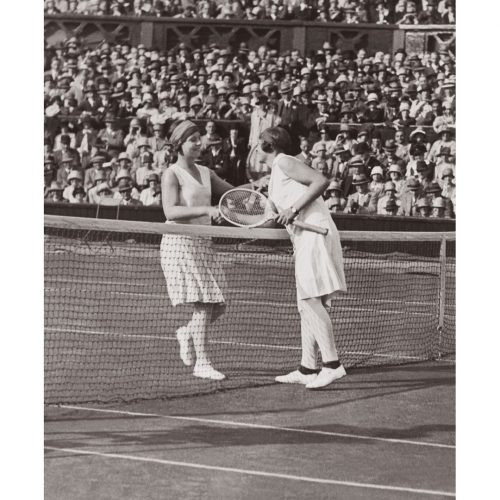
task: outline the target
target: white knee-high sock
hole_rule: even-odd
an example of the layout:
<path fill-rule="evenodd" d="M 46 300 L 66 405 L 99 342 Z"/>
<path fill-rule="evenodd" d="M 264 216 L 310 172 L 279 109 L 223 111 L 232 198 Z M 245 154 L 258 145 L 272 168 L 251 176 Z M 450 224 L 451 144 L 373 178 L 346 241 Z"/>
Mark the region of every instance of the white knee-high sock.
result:
<path fill-rule="evenodd" d="M 208 364 L 210 363 L 206 350 L 206 341 L 208 325 L 210 321 L 212 309 L 212 304 L 196 303 L 194 306 L 193 315 L 187 326 L 188 331 L 192 338 L 196 355 L 197 363 Z"/>
<path fill-rule="evenodd" d="M 305 299 L 300 301 L 299 308 L 301 319 L 302 355 L 302 365 L 308 368 L 316 368 L 317 358 L 317 346 L 320 350 L 323 362 L 335 361 L 338 360 L 338 354 L 334 338 L 332 322 L 320 298 Z"/>

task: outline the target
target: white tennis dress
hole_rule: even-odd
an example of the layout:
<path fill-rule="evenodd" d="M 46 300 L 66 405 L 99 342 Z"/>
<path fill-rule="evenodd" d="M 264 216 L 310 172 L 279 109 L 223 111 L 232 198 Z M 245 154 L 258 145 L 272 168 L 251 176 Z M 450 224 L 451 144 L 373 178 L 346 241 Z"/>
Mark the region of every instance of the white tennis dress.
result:
<path fill-rule="evenodd" d="M 164 273 L 169 297 L 173 305 L 198 302 L 220 304 L 224 303 L 223 289 L 225 288 L 225 279 L 224 272 L 213 251 L 210 238 L 192 237 L 169 234 L 165 234 L 162 238 L 160 250 L 162 269 Z M 201 184 L 185 170 L 177 165 L 171 165 L 170 170 L 174 172 L 178 180 L 179 186 L 179 206 L 211 206 L 211 188 L 210 171 L 207 167 L 196 165 L 200 173 Z M 187 219 L 182 223 L 210 225 L 211 221 L 209 216 L 205 215 L 191 219 Z M 165 223 L 175 224 L 174 220 Z"/>
<path fill-rule="evenodd" d="M 338 231 L 323 199 L 318 197 L 299 213 L 297 220 L 323 227 L 328 229 L 327 236 L 302 229 L 292 225 L 287 226 L 294 247 L 297 296 L 299 300 L 316 297 L 323 297 L 324 303 L 330 305 L 335 292 L 346 292 L 347 288 L 344 273 L 342 250 Z M 282 153 L 277 155 L 273 162 L 271 175 L 268 189 L 269 197 L 280 211 L 284 210 L 294 205 L 297 200 L 304 194 L 308 187 L 292 179 L 279 166 L 301 161 L 293 157 Z"/>

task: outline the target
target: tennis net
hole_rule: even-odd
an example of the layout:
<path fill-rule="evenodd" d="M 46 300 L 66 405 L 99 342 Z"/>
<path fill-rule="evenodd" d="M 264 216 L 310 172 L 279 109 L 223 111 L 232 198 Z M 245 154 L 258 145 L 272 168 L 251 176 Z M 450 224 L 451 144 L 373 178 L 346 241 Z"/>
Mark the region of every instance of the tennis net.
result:
<path fill-rule="evenodd" d="M 285 230 L 195 226 L 51 216 L 45 216 L 45 404 L 126 401 L 201 394 L 225 389 L 272 384 L 275 376 L 296 368 L 300 361 L 300 320 L 297 308 L 292 248 Z M 455 348 L 455 233 L 341 232 L 348 293 L 337 295 L 330 310 L 341 360 L 346 368 L 405 363 L 438 358 L 453 359 Z M 228 376 L 226 380 L 216 381 L 194 377 L 180 359 L 176 330 L 190 319 L 192 310 L 186 305 L 171 306 L 161 265 L 160 244 L 164 232 L 199 238 L 202 244 L 210 247 L 224 273 L 226 310 L 208 329 L 208 349 L 213 366 Z M 178 246 L 179 255 L 185 255 L 181 236 Z"/>

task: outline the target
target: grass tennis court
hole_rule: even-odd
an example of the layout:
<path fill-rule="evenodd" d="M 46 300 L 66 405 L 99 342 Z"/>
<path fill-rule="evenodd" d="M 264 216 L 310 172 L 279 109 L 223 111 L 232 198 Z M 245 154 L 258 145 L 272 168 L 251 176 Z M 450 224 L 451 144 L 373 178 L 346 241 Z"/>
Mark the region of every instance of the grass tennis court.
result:
<path fill-rule="evenodd" d="M 343 249 L 349 293 L 337 297 L 330 311 L 342 359 L 349 376 L 320 391 L 307 391 L 304 387 L 277 385 L 273 378 L 297 366 L 300 359 L 300 327 L 296 303 L 292 256 L 285 248 L 272 251 L 254 244 L 214 244 L 227 276 L 227 313 L 210 327 L 210 347 L 213 364 L 228 376 L 221 383 L 195 378 L 179 359 L 175 330 L 189 316 L 189 309 L 170 306 L 159 260 L 159 245 L 128 238 L 113 240 L 90 238 L 78 231 L 77 236 L 46 235 L 45 298 L 45 362 L 46 404 L 46 459 L 45 480 L 46 498 L 259 498 L 343 498 L 354 499 L 445 498 L 454 495 L 454 363 L 454 257 L 439 261 L 439 244 L 432 244 L 424 255 L 393 251 L 381 244 L 372 256 L 349 244 Z M 447 289 L 445 305 L 440 309 L 440 286 Z M 436 329 L 441 310 L 444 329 Z M 443 353 L 441 361 L 428 361 Z"/>
<path fill-rule="evenodd" d="M 45 494 L 47 499 L 129 498 L 242 499 L 279 499 L 330 498 L 379 500 L 398 499 L 446 498 L 454 495 L 455 426 L 454 403 L 454 367 L 448 363 L 427 362 L 393 367 L 379 367 L 350 370 L 346 378 L 321 391 L 306 391 L 303 387 L 276 385 L 244 389 L 188 398 L 99 406 L 95 412 L 90 405 L 46 409 L 46 443 Z"/>

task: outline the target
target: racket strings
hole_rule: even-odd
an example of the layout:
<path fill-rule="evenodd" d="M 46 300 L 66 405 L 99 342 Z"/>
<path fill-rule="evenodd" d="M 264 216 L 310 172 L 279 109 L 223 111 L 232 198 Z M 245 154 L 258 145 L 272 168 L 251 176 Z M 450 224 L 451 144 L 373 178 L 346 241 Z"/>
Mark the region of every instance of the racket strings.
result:
<path fill-rule="evenodd" d="M 256 225 L 265 221 L 269 211 L 267 199 L 260 193 L 248 190 L 234 190 L 225 194 L 221 200 L 220 205 L 220 210 L 223 216 L 232 223 L 247 226 Z"/>

